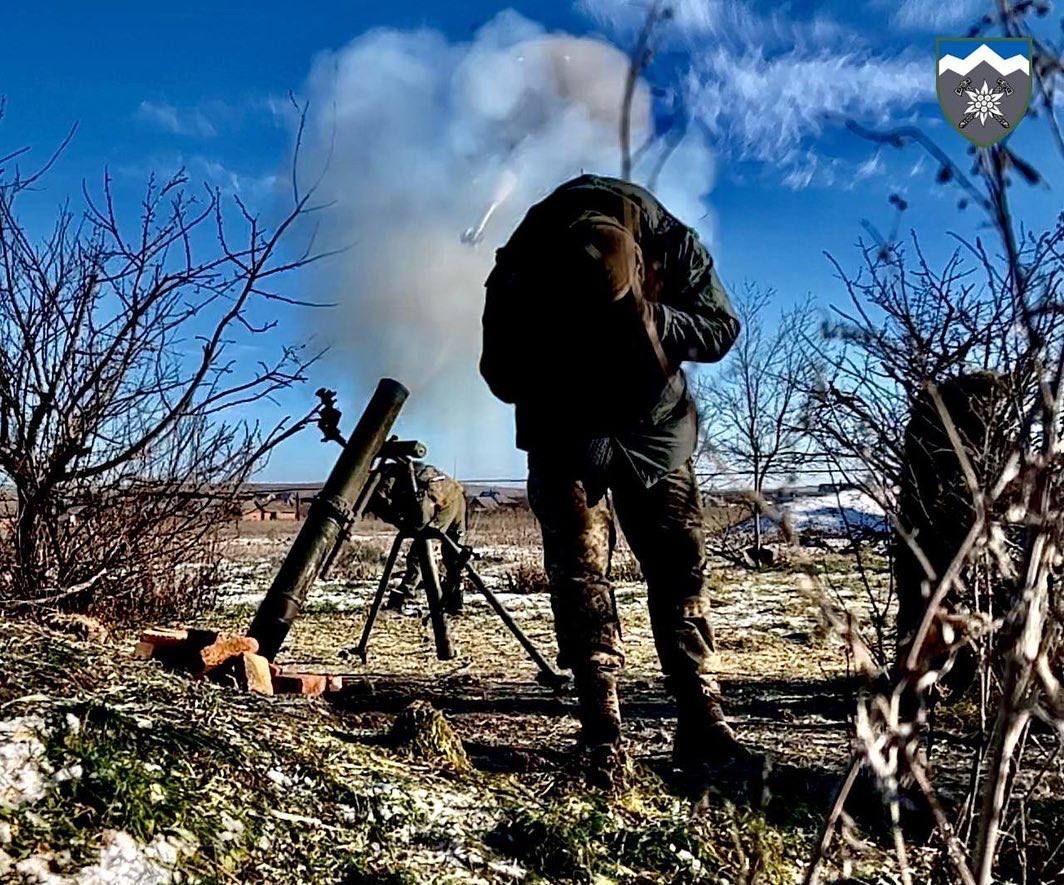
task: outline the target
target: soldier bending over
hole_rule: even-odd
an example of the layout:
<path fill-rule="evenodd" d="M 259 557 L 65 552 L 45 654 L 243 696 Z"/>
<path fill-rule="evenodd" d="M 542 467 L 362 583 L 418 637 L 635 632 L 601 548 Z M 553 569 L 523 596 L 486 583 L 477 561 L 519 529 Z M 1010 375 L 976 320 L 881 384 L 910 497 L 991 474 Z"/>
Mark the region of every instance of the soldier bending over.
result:
<path fill-rule="evenodd" d="M 540 521 L 561 665 L 574 671 L 588 780 L 604 787 L 618 786 L 624 770 L 617 682 L 624 661 L 620 625 L 607 572 L 611 512 L 606 493 L 610 490 L 620 525 L 646 577 L 654 639 L 667 687 L 676 700 L 678 717 L 673 760 L 687 770 L 734 758 L 743 752 L 723 714 L 719 689 L 710 667 L 713 641 L 704 576 L 704 532 L 702 503 L 691 461 L 697 434 L 696 413 L 681 366 L 684 361 L 713 362 L 724 357 L 741 327 L 704 246 L 645 189 L 614 179 L 584 175 L 563 185 L 531 209 L 502 250 L 486 283 L 481 372 L 496 397 L 516 406 L 517 445 L 528 452 L 530 505 Z"/>
<path fill-rule="evenodd" d="M 369 512 L 392 525 L 415 528 L 429 527 L 437 529 L 461 547 L 466 531 L 466 494 L 462 485 L 433 466 L 425 464 L 415 465 L 416 500 L 407 500 L 408 485 L 400 474 L 407 469 L 406 464 L 391 464 L 375 491 L 367 508 Z M 442 553 L 443 567 L 444 609 L 450 614 L 460 614 L 464 604 L 463 583 L 459 569 L 458 556 L 445 545 Z M 401 610 L 405 602 L 411 600 L 421 581 L 421 565 L 415 550 L 411 549 L 407 555 L 405 571 L 398 586 L 392 590 L 385 607 L 394 610 Z"/>

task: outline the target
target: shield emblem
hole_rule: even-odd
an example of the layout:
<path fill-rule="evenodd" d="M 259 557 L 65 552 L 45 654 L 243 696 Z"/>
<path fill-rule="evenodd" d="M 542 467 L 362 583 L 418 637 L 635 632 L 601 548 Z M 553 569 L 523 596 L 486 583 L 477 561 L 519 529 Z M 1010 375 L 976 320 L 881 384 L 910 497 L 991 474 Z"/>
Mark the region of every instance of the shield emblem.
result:
<path fill-rule="evenodd" d="M 1032 93 L 1032 42 L 1030 38 L 940 38 L 936 41 L 937 67 L 936 89 L 940 104 L 947 119 L 960 134 L 979 147 L 988 147 L 1000 141 L 1014 130 L 1024 118 Z"/>

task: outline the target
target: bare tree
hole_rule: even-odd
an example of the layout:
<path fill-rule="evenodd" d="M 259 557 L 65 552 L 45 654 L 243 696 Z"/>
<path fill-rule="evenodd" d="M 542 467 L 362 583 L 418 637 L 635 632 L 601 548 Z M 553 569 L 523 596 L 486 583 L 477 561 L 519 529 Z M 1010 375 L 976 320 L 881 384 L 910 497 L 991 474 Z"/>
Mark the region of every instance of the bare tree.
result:
<path fill-rule="evenodd" d="M 252 362 L 238 354 L 238 348 L 262 340 L 279 325 L 278 312 L 300 302 L 279 289 L 283 277 L 318 258 L 311 243 L 293 253 L 281 246 L 301 218 L 318 210 L 312 187 L 303 192 L 294 164 L 290 207 L 275 224 L 267 224 L 236 196 L 230 204 L 216 188 L 192 189 L 183 171 L 165 180 L 149 179 L 135 219 L 122 219 L 107 175 L 97 197 L 84 190 L 84 210 L 61 207 L 49 235 L 35 242 L 19 214 L 20 201 L 55 161 L 55 156 L 32 174 L 22 173 L 15 154 L 0 166 L 0 470 L 14 491 L 13 518 L 3 546 L 9 564 L 0 593 L 2 606 L 54 606 L 119 615 L 163 610 L 209 584 L 204 579 L 217 564 L 211 548 L 220 522 L 232 514 L 235 491 L 275 444 L 306 424 L 311 416 L 265 428 L 238 415 L 301 380 L 316 356 L 301 346 L 283 345 L 271 360 Z"/>
<path fill-rule="evenodd" d="M 754 527 L 754 552 L 757 557 L 763 548 L 762 519 L 766 506 L 764 493 L 767 483 L 796 476 L 809 462 L 811 455 L 810 437 L 804 425 L 806 378 L 811 368 L 806 347 L 816 318 L 811 300 L 807 299 L 790 308 L 777 309 L 774 290 L 763 290 L 748 284 L 734 300 L 743 330 L 721 372 L 699 376 L 695 394 L 701 417 L 700 460 L 716 472 L 736 475 L 749 482 L 749 498 Z"/>
<path fill-rule="evenodd" d="M 662 24 L 669 22 L 675 16 L 672 7 L 663 0 L 652 0 L 630 56 L 623 94 L 619 135 L 621 154 L 620 178 L 631 181 L 636 166 L 643 158 L 657 149 L 657 155 L 646 179 L 646 187 L 653 191 L 666 164 L 687 133 L 685 127 L 673 127 L 661 137 L 653 131 L 649 132 L 642 144 L 632 151 L 632 109 L 639 80 L 648 69 L 654 58 L 654 40 Z"/>

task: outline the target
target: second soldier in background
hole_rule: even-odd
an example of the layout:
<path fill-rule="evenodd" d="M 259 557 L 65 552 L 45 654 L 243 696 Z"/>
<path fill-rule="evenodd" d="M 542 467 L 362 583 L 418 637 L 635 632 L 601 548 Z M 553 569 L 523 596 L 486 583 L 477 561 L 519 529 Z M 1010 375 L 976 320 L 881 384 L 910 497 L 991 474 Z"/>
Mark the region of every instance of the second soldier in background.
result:
<path fill-rule="evenodd" d="M 461 547 L 464 542 L 467 526 L 467 505 L 465 489 L 459 482 L 429 464 L 415 464 L 414 475 L 417 499 L 413 501 L 403 500 L 407 486 L 398 472 L 408 469 L 405 464 L 393 464 L 382 478 L 367 508 L 370 513 L 395 526 L 406 525 L 414 514 L 420 522 L 412 528 L 430 527 L 437 529 Z M 443 566 L 444 610 L 451 615 L 460 613 L 464 603 L 463 584 L 457 555 L 445 544 L 442 554 Z M 392 591 L 386 604 L 387 609 L 401 610 L 404 604 L 412 599 L 421 582 L 421 564 L 413 545 L 407 555 L 405 570 L 398 586 Z"/>

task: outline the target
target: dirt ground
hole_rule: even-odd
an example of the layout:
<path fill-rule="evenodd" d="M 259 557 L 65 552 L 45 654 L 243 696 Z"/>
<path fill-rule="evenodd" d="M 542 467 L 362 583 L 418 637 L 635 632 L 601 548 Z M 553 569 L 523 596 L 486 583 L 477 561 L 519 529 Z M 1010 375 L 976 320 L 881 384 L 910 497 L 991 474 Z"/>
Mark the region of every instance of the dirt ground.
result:
<path fill-rule="evenodd" d="M 570 749 L 577 730 L 572 698 L 536 684 L 537 669 L 481 596 L 468 587 L 466 611 L 450 623 L 458 654 L 452 661 L 437 660 L 424 601 L 419 599 L 401 614 L 383 611 L 372 633 L 367 664 L 344 652 L 357 643 L 392 533 L 385 524 L 367 523 L 357 529 L 336 573 L 317 587 L 277 660 L 296 668 L 345 674 L 349 684 L 346 708 L 371 731 L 380 727 L 382 718 L 413 697 L 427 698 L 444 711 L 478 764 L 487 768 L 548 769 Z M 736 729 L 753 745 L 803 767 L 833 772 L 844 766 L 849 752 L 849 720 L 855 689 L 841 643 L 825 631 L 819 599 L 802 588 L 799 573 L 786 567 L 758 573 L 711 561 L 709 578 L 719 659 L 718 673 Z M 622 691 L 629 749 L 637 760 L 655 769 L 666 766 L 674 718 L 658 672 L 642 581 L 623 542 L 613 562 L 627 658 Z M 538 574 L 540 554 L 538 531 L 530 514 L 521 511 L 485 515 L 472 528 L 470 541 L 480 554 L 477 570 L 548 660 L 554 661 L 555 649 L 549 599 L 544 592 L 513 592 Z M 299 526 L 252 522 L 230 546 L 231 563 L 221 602 L 224 619 L 234 628 L 245 625 Z M 829 553 L 818 564 L 838 600 L 865 617 L 868 610 L 867 594 L 847 558 Z M 876 593 L 886 594 L 884 575 L 877 575 Z"/>
<path fill-rule="evenodd" d="M 17 871 L 16 881 L 80 882 L 101 868 L 116 881 L 190 881 L 396 883 L 783 883 L 800 881 L 850 758 L 858 682 L 840 641 L 824 626 L 823 604 L 844 608 L 862 625 L 887 597 L 886 562 L 870 553 L 868 585 L 861 580 L 854 558 L 827 550 L 807 552 L 760 573 L 711 561 L 709 582 L 726 707 L 742 739 L 769 762 L 756 773 L 725 764 L 698 785 L 677 776 L 668 761 L 675 718 L 658 673 L 638 567 L 622 545 L 613 563 L 628 658 L 622 692 L 631 765 L 627 790 L 612 796 L 587 788 L 574 765 L 574 697 L 536 682 L 536 668 L 484 599 L 467 590 L 466 610 L 450 624 L 459 654 L 449 661 L 437 660 L 423 601 L 379 618 L 365 664 L 344 652 L 356 643 L 393 534 L 387 525 L 360 523 L 331 576 L 318 582 L 277 660 L 287 667 L 344 674 L 344 691 L 316 699 L 252 696 L 209 681 L 179 678 L 153 661 L 133 660 L 134 634 L 86 643 L 32 624 L 0 623 L 0 703 L 14 717 L 0 722 L 0 761 L 34 789 L 0 803 L 0 878 Z M 549 661 L 554 657 L 552 618 L 541 571 L 538 531 L 527 511 L 483 515 L 469 534 L 485 581 Z M 291 523 L 251 522 L 230 542 L 217 608 L 198 621 L 243 632 L 299 527 Z M 824 869 L 823 882 L 899 883 L 881 798 L 871 779 L 858 779 Z M 1051 869 L 1064 775 L 1052 741 L 1032 730 L 1027 759 L 1042 780 L 1027 793 L 1025 825 L 1039 829 L 1016 871 Z M 948 781 L 977 747 L 971 722 L 954 708 L 937 725 L 936 782 L 949 801 L 963 785 Z M 914 839 L 908 858 L 913 882 L 951 882 L 942 843 Z M 415 708 L 432 729 L 406 742 Z M 156 878 L 113 878 L 116 862 Z M 1038 872 L 1001 881 L 1064 881 Z M 867 632 L 869 644 L 888 647 L 892 637 Z M 26 782 L 24 758 L 37 778 Z"/>

